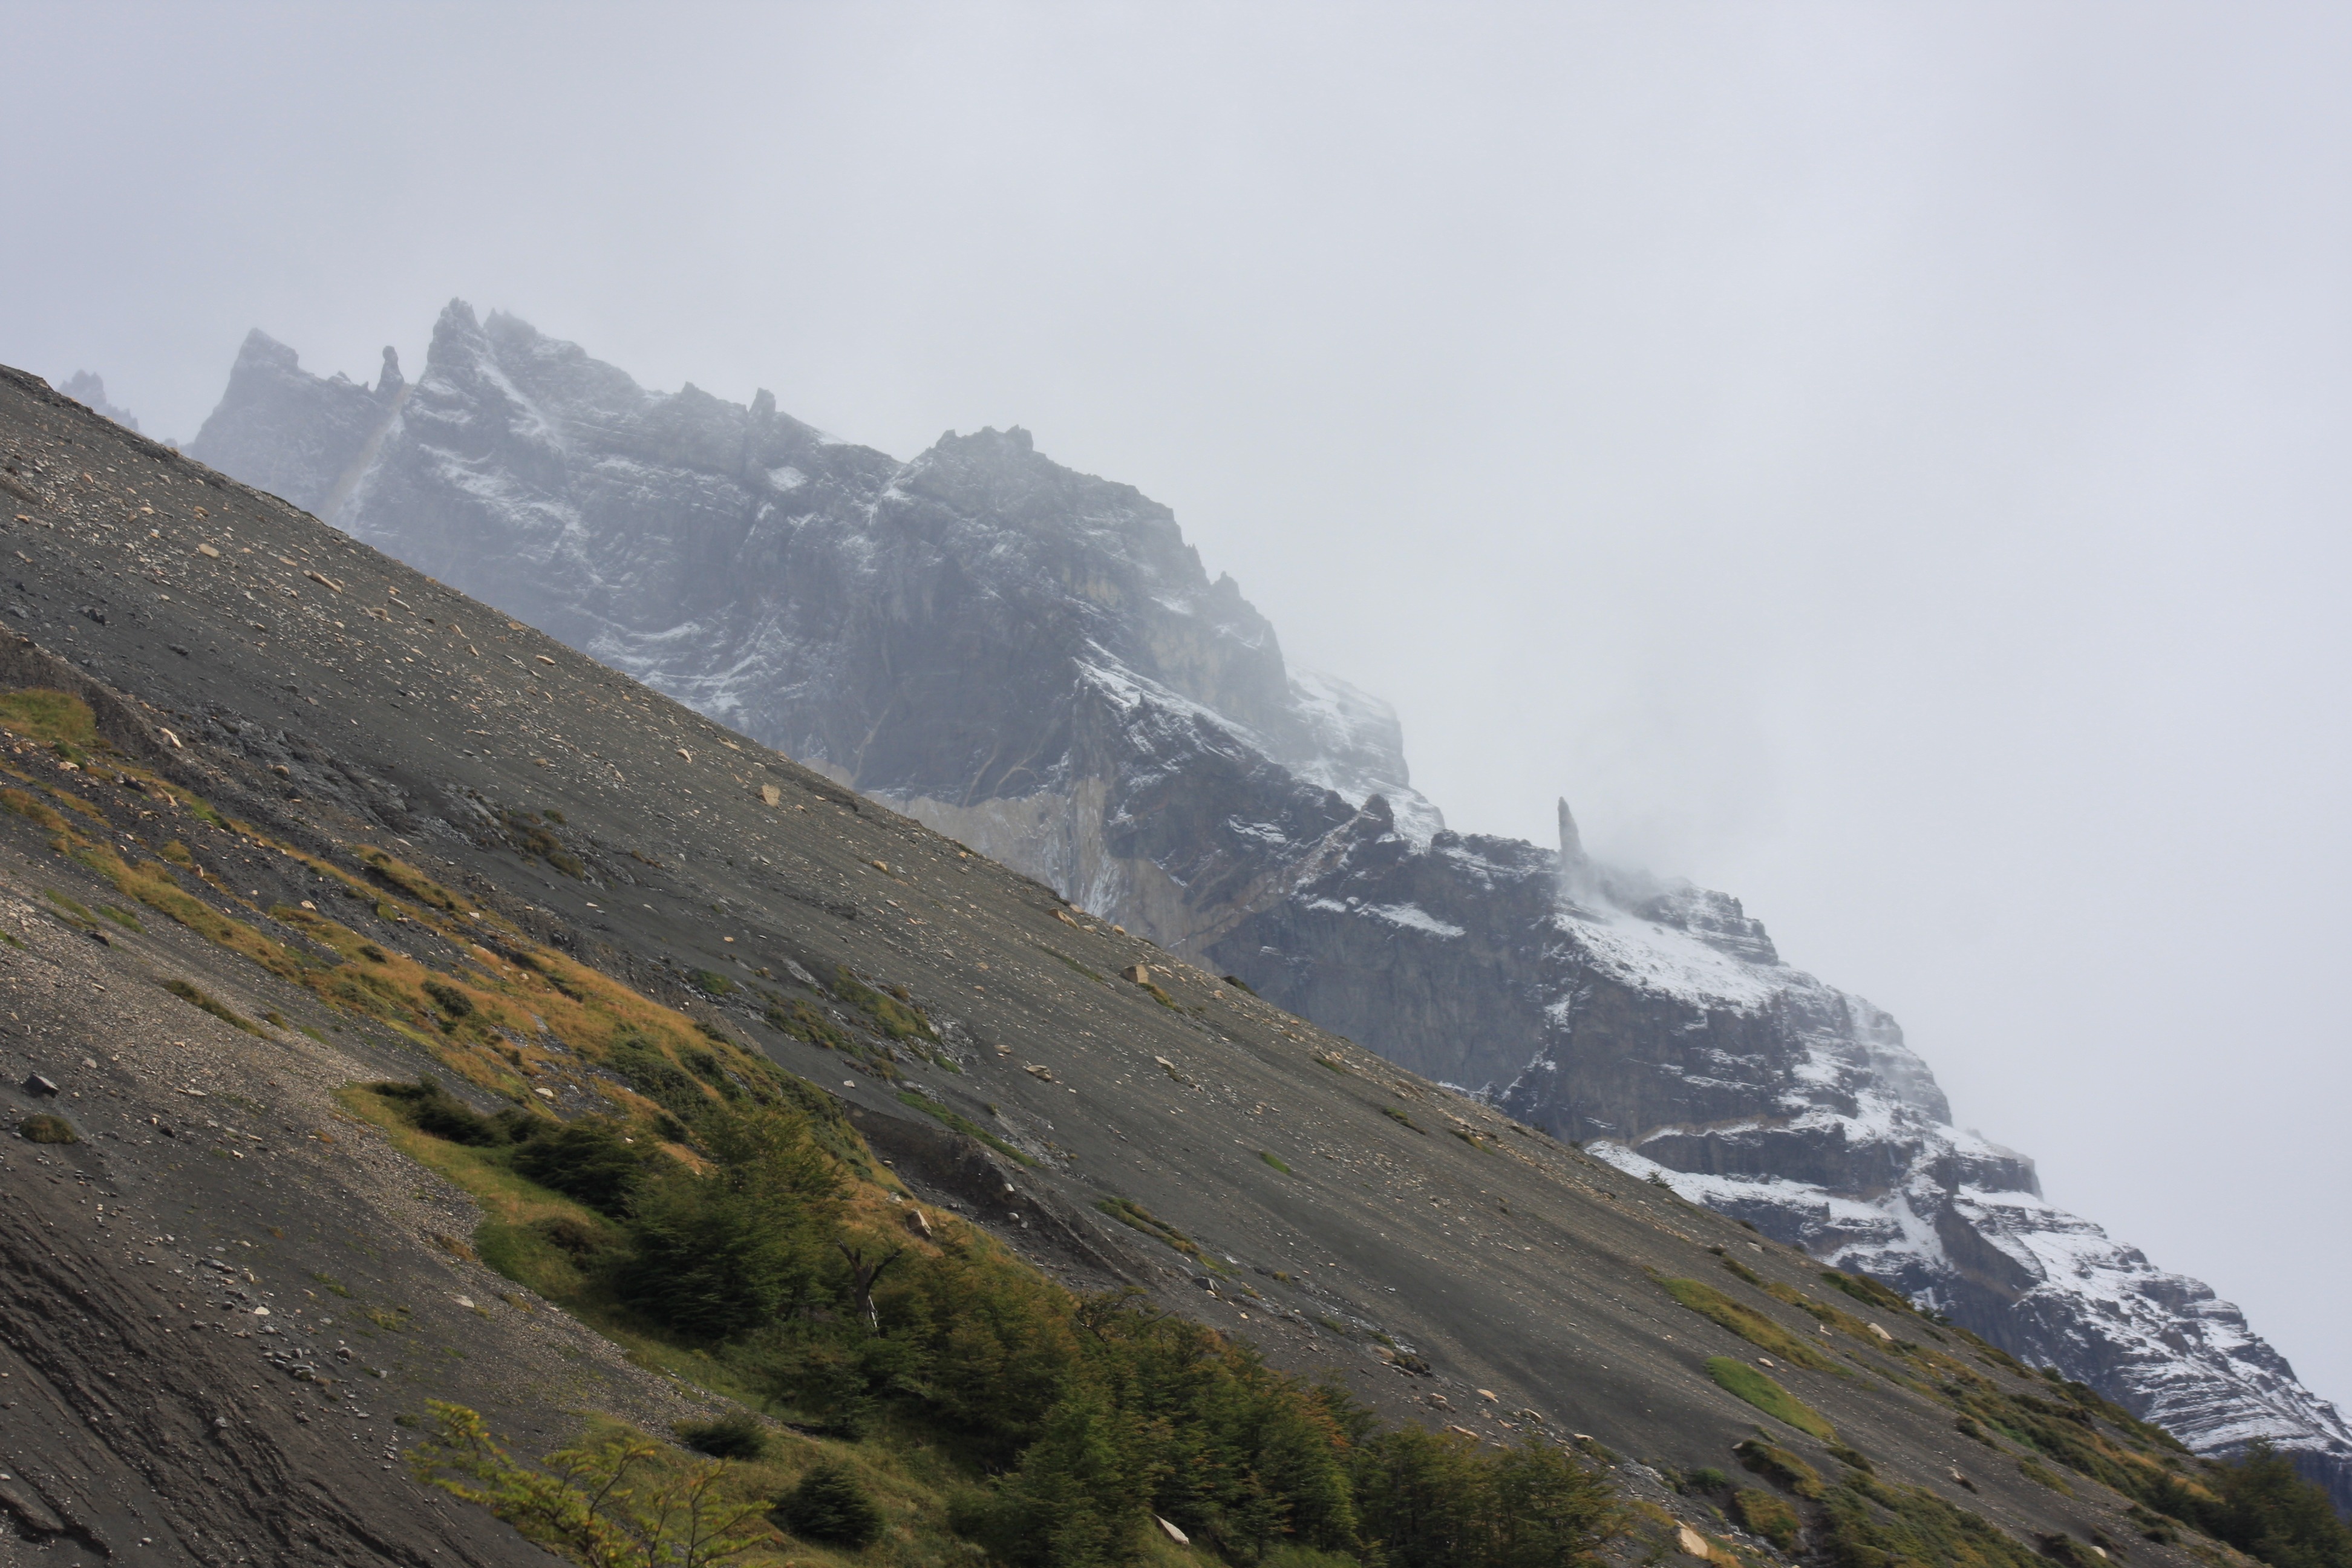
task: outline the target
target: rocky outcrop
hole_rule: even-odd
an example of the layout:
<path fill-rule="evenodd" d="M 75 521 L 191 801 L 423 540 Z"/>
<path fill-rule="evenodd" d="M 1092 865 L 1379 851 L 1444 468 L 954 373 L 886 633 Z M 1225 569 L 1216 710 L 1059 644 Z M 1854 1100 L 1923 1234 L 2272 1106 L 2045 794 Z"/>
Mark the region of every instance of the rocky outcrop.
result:
<path fill-rule="evenodd" d="M 257 330 L 248 333 L 234 363 L 226 395 L 188 447 L 190 455 L 321 516 L 329 513 L 339 487 L 362 461 L 396 411 L 405 390 L 394 350 L 385 348 L 382 376 L 373 391 L 340 374 L 322 379 L 301 371 L 296 352 Z"/>
<path fill-rule="evenodd" d="M 1394 713 L 1339 680 L 1289 670 L 1274 631 L 1229 577 L 1210 578 L 1168 510 L 1132 489 L 1053 464 L 1020 428 L 949 435 L 908 461 L 835 439 L 779 412 L 767 393 L 740 406 L 693 388 L 659 394 L 518 320 L 450 305 L 415 386 L 310 378 L 289 351 L 255 333 L 195 450 L 207 461 L 328 513 L 351 532 L 973 847 L 1322 1025 L 1838 1264 L 1869 1270 L 2029 1359 L 2084 1379 L 2210 1450 L 2266 1436 L 2300 1454 L 2352 1504 L 2352 1433 L 2224 1303 L 2042 1200 L 2030 1160 L 1953 1128 L 1934 1077 L 1885 1012 L 1790 967 L 1736 898 L 1595 862 L 1563 801 L 1558 847 L 1448 833 L 1435 807 L 1411 790 Z"/>

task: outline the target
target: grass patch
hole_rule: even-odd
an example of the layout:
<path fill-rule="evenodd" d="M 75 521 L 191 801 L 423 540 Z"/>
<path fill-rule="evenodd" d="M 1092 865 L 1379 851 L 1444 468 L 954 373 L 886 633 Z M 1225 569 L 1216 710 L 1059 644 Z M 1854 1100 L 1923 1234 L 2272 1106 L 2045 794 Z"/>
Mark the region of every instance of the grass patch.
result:
<path fill-rule="evenodd" d="M 1076 973 L 1099 984 L 1108 984 L 1105 976 L 1075 959 L 1044 944 L 1035 944 L 1043 951 Z"/>
<path fill-rule="evenodd" d="M 2031 1481 L 2068 1497 L 2075 1496 L 2074 1487 L 2055 1472 L 2031 1457 L 2019 1460 L 2018 1468 Z"/>
<path fill-rule="evenodd" d="M 835 992 L 844 1001 L 867 1015 L 880 1032 L 896 1041 L 918 1038 L 937 1042 L 938 1036 L 926 1015 L 912 1004 L 911 997 L 902 985 L 886 993 L 864 983 L 845 965 L 837 967 Z"/>
<path fill-rule="evenodd" d="M 163 987 L 174 995 L 232 1026 L 257 1037 L 266 1037 L 258 1025 L 246 1018 L 192 983 L 175 978 L 162 981 Z"/>
<path fill-rule="evenodd" d="M 1823 1417 L 1796 1398 L 1769 1375 L 1743 1362 L 1728 1357 L 1712 1357 L 1705 1363 L 1709 1375 L 1720 1387 L 1785 1424 L 1828 1442 L 1834 1438 L 1834 1430 Z"/>
<path fill-rule="evenodd" d="M 1279 1157 L 1270 1152 L 1261 1151 L 1259 1156 L 1262 1161 L 1270 1167 L 1286 1175 L 1290 1175 L 1295 1173 L 1290 1166 Z"/>
<path fill-rule="evenodd" d="M 1917 1316 L 1916 1310 L 1907 1300 L 1877 1280 L 1836 1270 L 1822 1270 L 1820 1277 L 1825 1283 L 1861 1301 L 1910 1316 Z"/>
<path fill-rule="evenodd" d="M 1689 1279 L 1666 1278 L 1658 1282 L 1678 1302 L 1764 1350 L 1792 1363 L 1844 1376 L 1844 1368 L 1770 1318 L 1733 1300 L 1705 1282 Z"/>
<path fill-rule="evenodd" d="M 1395 1107 L 1384 1106 L 1380 1108 L 1381 1113 L 1391 1121 L 1419 1134 L 1426 1135 L 1423 1130 L 1420 1128 L 1403 1110 Z"/>
<path fill-rule="evenodd" d="M 1205 1252 L 1193 1238 L 1157 1216 L 1133 1200 L 1118 1196 L 1108 1196 L 1097 1200 L 1096 1207 L 1115 1220 L 1162 1243 L 1213 1273 L 1222 1274 L 1229 1271 L 1221 1260 Z"/>
<path fill-rule="evenodd" d="M 1935 1563 L 1948 1568 L 2045 1568 L 2037 1554 L 1975 1513 L 1959 1509 L 1922 1489 L 1883 1482 L 1858 1473 L 1848 1477 L 1829 1497 L 1821 1524 L 1831 1561 L 1846 1563 Z"/>
<path fill-rule="evenodd" d="M 85 701 L 69 694 L 50 689 L 28 688 L 0 694 L 0 727 L 21 737 L 54 746 L 65 745 L 86 752 L 98 746 L 94 713 Z"/>
<path fill-rule="evenodd" d="M 1036 1163 L 1034 1158 L 1011 1143 L 948 1107 L 911 1091 L 900 1091 L 897 1096 L 899 1101 L 938 1121 L 955 1131 L 978 1141 L 1022 1164 L 1034 1167 Z"/>
<path fill-rule="evenodd" d="M 1745 1468 L 1804 1499 L 1818 1500 L 1824 1496 L 1825 1489 L 1820 1474 L 1800 1456 L 1760 1436 L 1734 1445 L 1734 1452 Z"/>
<path fill-rule="evenodd" d="M 805 999 L 794 998 L 788 1003 L 782 998 L 771 998 L 763 1020 L 772 1027 L 814 1047 L 854 1054 L 856 1047 L 854 1037 Z"/>
<path fill-rule="evenodd" d="M 54 832 L 65 832 L 68 826 L 64 818 L 53 809 L 23 790 L 11 788 L 0 791 L 0 805 Z"/>
<path fill-rule="evenodd" d="M 44 893 L 60 916 L 78 928 L 86 931 L 95 930 L 99 918 L 87 907 L 70 896 L 58 889 L 44 888 Z"/>
<path fill-rule="evenodd" d="M 1796 1546 L 1801 1522 L 1795 1510 L 1783 1500 L 1769 1492 L 1747 1488 L 1734 1494 L 1731 1510 L 1747 1530 L 1786 1552 Z"/>

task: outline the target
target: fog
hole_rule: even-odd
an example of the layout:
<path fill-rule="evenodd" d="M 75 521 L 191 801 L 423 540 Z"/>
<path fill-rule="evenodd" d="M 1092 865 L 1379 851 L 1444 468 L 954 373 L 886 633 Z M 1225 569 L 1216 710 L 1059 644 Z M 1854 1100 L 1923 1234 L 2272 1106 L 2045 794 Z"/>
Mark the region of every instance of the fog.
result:
<path fill-rule="evenodd" d="M 840 436 L 909 456 L 946 429 L 1022 423 L 1062 462 L 1138 484 L 1276 621 L 1292 658 L 1340 673 L 1398 705 L 1417 780 L 1460 828 L 1549 839 L 1554 795 L 1567 794 L 1597 851 L 1738 892 L 1795 963 L 1891 1008 L 1948 1088 L 1959 1121 L 2038 1157 L 2048 1194 L 2238 1301 L 2320 1393 L 2352 1399 L 2347 1027 L 2347 526 L 2352 454 L 2352 15 L 2338 7 L 1971 4 L 1444 7 L 180 7 L 0 5 L 19 68 L 0 111 L 10 171 L 0 257 L 0 359 L 58 380 L 89 368 L 152 436 L 193 437 L 250 326 L 365 380 L 389 342 L 414 375 L 446 299 L 509 310 L 659 386 L 753 392 Z"/>

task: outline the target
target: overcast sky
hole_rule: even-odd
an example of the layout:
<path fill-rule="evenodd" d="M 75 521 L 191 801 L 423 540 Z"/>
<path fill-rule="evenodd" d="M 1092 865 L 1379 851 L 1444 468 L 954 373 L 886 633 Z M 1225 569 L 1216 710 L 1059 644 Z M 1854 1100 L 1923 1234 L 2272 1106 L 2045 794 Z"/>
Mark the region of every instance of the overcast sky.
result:
<path fill-rule="evenodd" d="M 785 409 L 841 436 L 909 456 L 946 429 L 1022 423 L 1063 462 L 1139 485 L 1279 626 L 1288 651 L 1396 702 L 1418 782 L 1462 828 L 1549 838 L 1553 796 L 1568 794 L 1599 850 L 1739 893 L 1794 962 L 1894 1010 L 1951 1092 L 1958 1119 L 2038 1157 L 2049 1194 L 2238 1300 L 2320 1392 L 2352 1402 L 2347 890 L 2347 506 L 2352 500 L 2352 13 L 2340 5 L 1628 4 L 1599 7 L 1135 6 L 134 7 L 0 3 L 16 68 L 0 110 L 8 175 L 0 239 L 0 359 L 57 379 L 88 367 L 152 435 L 192 437 L 250 326 L 364 379 L 389 342 L 414 373 L 445 300 L 509 310 L 662 388 L 773 389 Z"/>

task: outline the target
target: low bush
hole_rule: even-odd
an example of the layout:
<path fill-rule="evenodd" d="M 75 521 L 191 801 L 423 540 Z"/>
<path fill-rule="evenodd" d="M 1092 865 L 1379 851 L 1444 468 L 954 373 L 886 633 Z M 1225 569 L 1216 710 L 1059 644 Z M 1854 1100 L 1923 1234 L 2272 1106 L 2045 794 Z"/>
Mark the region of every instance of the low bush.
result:
<path fill-rule="evenodd" d="M 856 1550 L 869 1544 L 880 1532 L 884 1521 L 880 1510 L 847 1467 L 834 1461 L 822 1461 L 810 1469 L 778 1505 L 772 1517 L 778 1526 L 793 1535 L 819 1544 Z"/>
<path fill-rule="evenodd" d="M 650 1163 L 645 1155 L 617 1123 L 602 1118 L 586 1118 L 535 1131 L 514 1152 L 514 1169 L 524 1177 L 609 1216 L 619 1217 L 628 1213 L 630 1200 Z"/>
<path fill-rule="evenodd" d="M 372 1092 L 394 1104 L 405 1121 L 419 1131 L 446 1141 L 480 1147 L 509 1143 L 526 1133 L 534 1120 L 526 1113 L 509 1109 L 492 1118 L 475 1111 L 429 1076 L 421 1076 L 415 1083 L 385 1082 L 368 1086 Z"/>
<path fill-rule="evenodd" d="M 576 1262 L 580 1305 L 630 1313 L 627 1327 L 708 1356 L 709 1374 L 803 1429 L 853 1439 L 886 1422 L 894 1444 L 932 1444 L 954 1472 L 975 1478 L 949 1510 L 950 1524 L 1013 1568 L 1109 1568 L 1144 1553 L 1162 1518 L 1223 1561 L 1311 1568 L 1351 1558 L 1397 1568 L 1509 1568 L 1591 1563 L 1620 1521 L 1602 1479 L 1577 1455 L 1536 1440 L 1505 1453 L 1413 1428 L 1387 1432 L 1340 1387 L 1305 1385 L 1202 1324 L 1159 1311 L 1138 1293 L 1077 1297 L 953 1221 L 919 1242 L 875 1225 L 853 1198 L 849 1164 L 809 1117 L 782 1106 L 710 1101 L 693 1127 L 698 1169 L 662 1155 L 636 1164 L 617 1124 L 534 1125 L 519 1142 L 480 1155 L 555 1192 L 584 1193 L 592 1172 L 614 1177 L 602 1200 L 617 1223 L 604 1232 L 583 1218 L 540 1215 L 510 1232 Z M 845 1547 L 866 1538 L 868 1500 L 852 1475 L 812 1472 L 777 1504 L 774 1522 L 810 1542 Z M 707 1451 L 733 1438 L 707 1427 L 679 1434 Z M 404 1116 L 441 1097 L 397 1085 Z M 1131 1204 L 1120 1217 L 1158 1236 L 1167 1228 Z"/>
<path fill-rule="evenodd" d="M 768 1447 L 767 1432 L 756 1417 L 739 1410 L 705 1422 L 682 1424 L 675 1430 L 683 1447 L 712 1458 L 732 1460 L 755 1460 L 764 1457 Z"/>
<path fill-rule="evenodd" d="M 26 1140 L 34 1143 L 58 1145 L 78 1143 L 80 1140 L 77 1131 L 65 1119 L 52 1114 L 42 1113 L 27 1117 L 18 1124 L 18 1134 Z"/>

